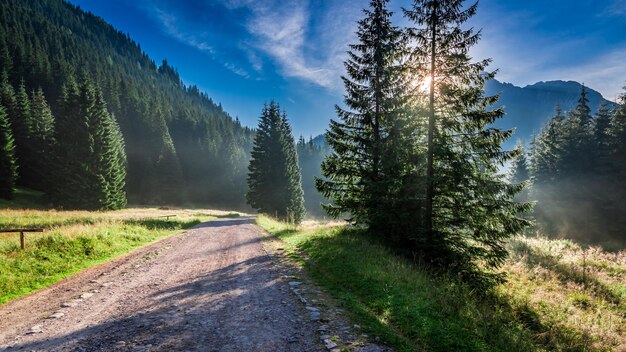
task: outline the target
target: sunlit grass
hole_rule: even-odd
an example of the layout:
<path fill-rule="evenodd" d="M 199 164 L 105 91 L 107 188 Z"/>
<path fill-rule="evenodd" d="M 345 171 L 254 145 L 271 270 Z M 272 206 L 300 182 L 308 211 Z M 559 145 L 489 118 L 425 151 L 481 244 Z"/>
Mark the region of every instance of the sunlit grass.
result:
<path fill-rule="evenodd" d="M 320 224 L 297 228 L 261 216 L 257 220 L 259 224 L 282 239 L 292 254 L 298 256 L 313 278 L 335 296 L 371 335 L 376 335 L 399 350 L 538 351 L 609 351 L 626 349 L 626 318 L 624 289 L 626 262 L 626 253 L 607 253 L 598 248 L 583 249 L 571 241 L 554 241 L 538 238 L 518 238 L 510 243 L 512 255 L 503 268 L 508 275 L 508 282 L 499 286 L 488 295 L 481 295 L 456 280 L 436 275 L 363 236 L 359 231 L 339 226 L 327 227 Z"/>
<path fill-rule="evenodd" d="M 239 214 L 211 210 L 185 209 L 178 210 L 149 208 L 140 208 L 108 212 L 24 210 L 8 209 L 0 210 L 0 229 L 33 227 L 46 229 L 44 233 L 26 233 L 26 250 L 19 250 L 19 234 L 11 233 L 0 233 L 0 304 L 46 286 L 90 266 L 109 260 L 136 248 L 164 237 L 180 229 L 187 228 L 204 221 L 226 216 L 238 216 Z"/>

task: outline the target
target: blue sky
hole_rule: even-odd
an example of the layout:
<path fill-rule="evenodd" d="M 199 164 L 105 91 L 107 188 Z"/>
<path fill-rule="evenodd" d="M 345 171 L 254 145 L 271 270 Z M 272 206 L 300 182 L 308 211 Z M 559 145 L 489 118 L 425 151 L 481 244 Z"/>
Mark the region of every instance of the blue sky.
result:
<path fill-rule="evenodd" d="M 91 11 L 135 39 L 146 53 L 158 63 L 164 58 L 178 69 L 184 82 L 197 85 L 216 101 L 221 102 L 225 110 L 249 126 L 255 126 L 263 103 L 273 98 L 280 102 L 290 116 L 295 135 L 314 136 L 323 132 L 334 113 L 334 104 L 341 103 L 343 90 L 340 78 L 347 44 L 354 41 L 355 22 L 362 16 L 360 9 L 368 5 L 366 0 L 69 0 L 85 10 Z M 471 52 L 478 59 L 493 57 L 493 68 L 499 68 L 497 79 L 522 86 L 540 81 L 561 79 L 583 82 L 613 101 L 626 83 L 626 0 L 480 0 L 478 13 L 470 24 L 483 30 L 482 40 Z M 402 26 L 406 22 L 400 15 L 402 6 L 411 6 L 409 0 L 392 0 L 390 6 L 396 13 L 396 23 Z"/>

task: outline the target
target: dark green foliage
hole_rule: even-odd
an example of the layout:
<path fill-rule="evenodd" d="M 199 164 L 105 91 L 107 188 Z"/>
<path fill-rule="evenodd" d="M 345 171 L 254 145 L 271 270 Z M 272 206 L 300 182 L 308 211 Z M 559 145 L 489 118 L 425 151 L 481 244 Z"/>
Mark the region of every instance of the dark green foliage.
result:
<path fill-rule="evenodd" d="M 0 198 L 7 199 L 13 199 L 16 181 L 18 175 L 17 170 L 14 141 L 7 114 L 3 106 L 0 104 Z"/>
<path fill-rule="evenodd" d="M 247 194 L 248 204 L 262 213 L 268 214 L 284 220 L 296 223 L 301 222 L 305 214 L 303 193 L 300 170 L 294 139 L 285 113 L 281 114 L 279 105 L 273 101 L 268 106 L 264 106 L 255 138 L 249 165 L 248 182 L 249 190 Z"/>
<path fill-rule="evenodd" d="M 518 215 L 530 209 L 530 204 L 516 202 L 514 198 L 523 188 L 523 184 L 512 185 L 498 172 L 499 167 L 518 156 L 520 151 L 503 151 L 500 146 L 513 132 L 495 128 L 491 125 L 504 114 L 502 109 L 489 109 L 497 102 L 498 96 L 484 96 L 484 84 L 495 75 L 486 71 L 490 60 L 472 62 L 468 54 L 470 47 L 479 42 L 480 32 L 460 27 L 476 13 L 477 3 L 463 9 L 463 0 L 417 0 L 405 14 L 417 27 L 409 29 L 408 33 L 416 43 L 412 59 L 421 77 L 430 77 L 428 105 L 428 146 L 425 182 L 427 186 L 425 194 L 423 230 L 417 233 L 414 244 L 432 261 L 458 270 L 462 276 L 473 278 L 484 269 L 500 266 L 506 258 L 505 241 L 528 225 L 528 221 Z"/>
<path fill-rule="evenodd" d="M 151 201 L 158 204 L 174 204 L 178 203 L 185 198 L 183 194 L 179 194 L 183 188 L 181 184 L 183 179 L 175 148 L 170 136 L 168 134 L 163 137 L 164 141 L 161 152 L 158 157 L 155 169 L 159 177 L 154 186 L 154 195 L 155 199 Z M 168 133 L 165 129 L 163 133 Z M 159 189 L 157 192 L 157 186 Z"/>
<path fill-rule="evenodd" d="M 55 186 L 51 195 L 54 202 L 66 208 L 77 209 L 119 209 L 126 205 L 125 183 L 126 171 L 126 158 L 122 134 L 116 121 L 107 110 L 100 89 L 91 82 L 87 76 L 82 76 L 80 85 L 71 82 L 66 85 L 61 103 L 62 112 L 58 116 L 56 126 L 55 165 Z M 72 135 L 72 138 L 63 137 Z"/>
<path fill-rule="evenodd" d="M 491 109 L 498 96 L 484 96 L 484 83 L 493 78 L 495 73 L 485 72 L 490 60 L 472 62 L 468 54 L 469 48 L 478 41 L 480 33 L 460 28 L 476 11 L 476 4 L 464 9 L 462 0 L 418 0 L 404 14 L 417 26 L 406 30 L 406 36 L 390 24 L 391 15 L 386 9 L 387 0 L 373 0 L 359 24 L 357 35 L 359 43 L 350 46 L 349 59 L 345 64 L 348 76 L 345 80 L 347 110 L 337 107 L 339 121 L 332 121 L 326 138 L 333 151 L 323 162 L 322 171 L 326 179 L 317 180 L 317 188 L 333 202 L 325 208 L 332 217 L 347 215 L 353 223 L 363 225 L 395 246 L 432 264 L 454 270 L 464 277 L 482 283 L 496 277 L 482 272 L 501 265 L 506 258 L 505 241 L 530 223 L 520 215 L 530 210 L 530 203 L 519 203 L 514 197 L 526 186 L 525 182 L 510 184 L 504 175 L 498 173 L 501 166 L 517 157 L 521 151 L 503 151 L 500 146 L 513 132 L 495 128 L 491 125 L 504 115 L 502 109 Z M 410 51 L 406 45 L 406 37 L 413 42 Z M 426 92 L 422 87 L 424 82 L 431 82 Z"/>
<path fill-rule="evenodd" d="M 528 184 L 530 180 L 529 166 L 524 148 L 520 145 L 518 147 L 519 151 L 519 155 L 514 159 L 511 166 L 510 177 L 509 181 L 513 184 Z M 527 202 L 529 199 L 528 188 L 526 187 L 523 191 L 516 195 L 516 200 L 522 202 Z"/>
<path fill-rule="evenodd" d="M 407 69 L 400 61 L 405 53 L 405 43 L 401 31 L 391 24 L 391 14 L 387 9 L 387 0 L 375 0 L 370 2 L 369 9 L 364 10 L 365 17 L 358 22 L 357 36 L 358 43 L 350 45 L 349 57 L 345 64 L 347 75 L 343 79 L 346 92 L 345 99 L 347 110 L 337 106 L 336 110 L 340 121 L 331 121 L 326 139 L 332 151 L 322 163 L 322 173 L 325 178 L 316 180 L 317 189 L 333 203 L 324 206 L 330 216 L 337 217 L 346 215 L 355 224 L 364 225 L 386 237 L 402 238 L 410 224 L 404 220 L 414 221 L 420 217 L 413 207 L 400 201 L 402 194 L 406 195 L 406 188 L 413 180 L 409 175 L 412 168 L 408 160 L 413 142 L 408 135 L 408 100 L 406 74 Z"/>
<path fill-rule="evenodd" d="M 195 86 L 187 87 L 182 84 L 177 71 L 165 59 L 159 68 L 128 35 L 118 31 L 98 17 L 61 0 L 12 1 L 0 0 L 0 72 L 7 72 L 0 91 L 1 100 L 12 120 L 13 112 L 19 107 L 13 87 L 19 87 L 23 78 L 25 93 L 41 88 L 54 117 L 59 117 L 66 107 L 61 104 L 64 86 L 71 85 L 72 76 L 85 72 L 93 82 L 97 82 L 109 112 L 115 117 L 124 137 L 128 159 L 127 189 L 130 201 L 138 204 L 191 202 L 226 207 L 244 207 L 246 169 L 252 142 L 253 130 L 243 127 Z M 22 140 L 30 140 L 25 128 L 18 126 L 15 135 L 19 155 Z M 26 170 L 23 180 L 41 189 L 36 171 Z M 67 130 L 61 137 L 66 139 L 73 135 Z M 23 160 L 27 168 L 36 164 Z"/>
<path fill-rule="evenodd" d="M 52 113 L 41 88 L 33 92 L 31 100 L 31 113 L 32 117 L 29 137 L 28 142 L 28 147 L 32 157 L 29 161 L 32 179 L 29 185 L 31 188 L 43 191 L 51 189 L 53 186 L 50 176 L 53 170 L 52 153 L 54 146 L 54 120 Z"/>
<path fill-rule="evenodd" d="M 605 104 L 601 106 L 595 118 L 591 116 L 586 97 L 586 90 L 583 86 L 577 107 L 564 116 L 558 108 L 557 115 L 551 119 L 535 140 L 533 149 L 531 174 L 534 179 L 531 198 L 537 201 L 535 216 L 541 229 L 548 234 L 571 237 L 587 242 L 604 243 L 613 242 L 626 243 L 623 232 L 626 207 L 623 203 L 626 175 L 623 170 L 625 154 L 623 152 L 626 141 L 623 137 L 624 101 L 613 112 Z"/>
<path fill-rule="evenodd" d="M 20 175 L 18 179 L 18 184 L 26 186 L 32 186 L 35 177 L 33 168 L 34 166 L 31 162 L 34 158 L 29 141 L 31 137 L 32 119 L 32 115 L 29 98 L 23 80 L 17 90 L 15 97 L 15 104 L 9 114 L 15 140 L 16 154 L 20 164 Z"/>

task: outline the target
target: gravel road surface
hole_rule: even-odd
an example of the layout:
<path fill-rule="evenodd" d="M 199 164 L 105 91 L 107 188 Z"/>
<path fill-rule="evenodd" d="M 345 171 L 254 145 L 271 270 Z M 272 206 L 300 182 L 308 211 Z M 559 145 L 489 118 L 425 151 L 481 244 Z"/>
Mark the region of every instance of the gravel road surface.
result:
<path fill-rule="evenodd" d="M 250 218 L 237 218 L 204 223 L 111 261 L 83 271 L 50 287 L 0 306 L 0 350 L 51 351 L 319 351 L 336 350 L 333 340 L 324 337 L 329 323 L 320 317 L 320 311 L 298 293 L 301 283 L 287 276 L 276 256 L 265 249 L 263 243 L 266 237 Z M 375 347 L 360 346 L 358 350 L 380 350 Z"/>

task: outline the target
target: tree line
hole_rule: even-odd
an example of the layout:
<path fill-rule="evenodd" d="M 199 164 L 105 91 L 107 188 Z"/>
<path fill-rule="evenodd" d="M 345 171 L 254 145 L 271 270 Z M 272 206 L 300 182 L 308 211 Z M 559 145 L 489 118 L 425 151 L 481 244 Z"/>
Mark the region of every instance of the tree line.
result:
<path fill-rule="evenodd" d="M 118 209 L 126 205 L 125 179 L 126 175 L 126 156 L 123 139 L 119 126 L 107 109 L 100 89 L 85 75 L 79 84 L 72 82 L 64 86 L 59 117 L 55 119 L 41 89 L 32 92 L 29 97 L 22 82 L 16 92 L 9 82 L 5 73 L 0 84 L 0 140 L 0 158 L 7 167 L 0 181 L 1 197 L 11 199 L 16 185 L 47 191 L 48 200 L 62 207 L 74 209 Z"/>
<path fill-rule="evenodd" d="M 4 105 L 12 138 L 2 137 L 3 149 L 16 156 L 13 162 L 1 161 L 12 167 L 3 168 L 3 174 L 18 174 L 17 186 L 31 187 L 45 193 L 54 206 L 89 208 L 109 208 L 109 201 L 95 202 L 95 195 L 87 195 L 81 200 L 69 200 L 77 193 L 95 182 L 94 174 L 107 175 L 102 187 L 126 190 L 128 202 L 136 204 L 197 204 L 236 208 L 245 207 L 247 165 L 255 131 L 241 125 L 195 86 L 184 86 L 177 72 L 165 59 L 160 65 L 155 64 L 128 35 L 118 31 L 98 17 L 61 0 L 14 1 L 0 0 L 0 72 L 3 76 L 3 90 L 11 85 L 19 109 Z M 48 145 L 63 142 L 71 143 L 74 138 L 89 140 L 88 146 L 94 147 L 94 138 L 104 138 L 112 149 L 123 149 L 125 159 L 119 152 L 118 161 L 110 154 L 101 160 L 78 161 L 97 151 L 68 147 L 65 154 Z M 52 171 L 66 167 L 90 170 L 72 174 L 75 189 L 62 195 L 55 193 L 61 181 L 69 182 Z M 67 126 L 65 119 L 82 119 L 82 124 L 96 118 L 102 130 L 112 131 L 110 141 L 90 126 L 75 133 Z M 95 170 L 95 166 L 106 159 L 108 164 L 125 164 L 124 186 L 119 180 L 122 174 Z M 16 117 L 27 101 L 30 106 L 33 123 Z M 57 159 L 39 160 L 43 149 L 56 152 Z M 116 200 L 116 208 L 125 202 Z M 41 108 L 43 100 L 48 108 Z"/>
<path fill-rule="evenodd" d="M 623 231 L 626 226 L 626 205 L 623 201 L 626 197 L 626 86 L 619 99 L 618 104 L 612 109 L 606 104 L 601 105 L 596 114 L 592 115 L 588 103 L 586 88 L 583 85 L 577 106 L 572 110 L 564 113 L 558 105 L 554 115 L 534 139 L 528 154 L 523 154 L 513 163 L 511 175 L 513 182 L 528 182 L 532 187 L 521 197 L 536 202 L 533 215 L 542 231 L 550 235 L 574 238 L 590 243 L 601 243 L 618 248 L 622 247 L 626 241 L 626 236 Z"/>
<path fill-rule="evenodd" d="M 503 110 L 492 108 L 499 97 L 484 95 L 484 84 L 496 74 L 487 70 L 490 59 L 473 61 L 467 52 L 480 39 L 480 32 L 464 26 L 477 10 L 477 4 L 465 6 L 463 0 L 416 0 L 402 13 L 411 26 L 404 28 L 394 27 L 387 0 L 372 0 L 358 24 L 357 42 L 351 45 L 345 65 L 346 75 L 342 77 L 346 91 L 344 105 L 336 107 L 338 119 L 332 121 L 327 133 L 327 142 L 332 150 L 322 163 L 323 178 L 317 179 L 317 187 L 331 202 L 325 205 L 326 212 L 335 217 L 342 217 L 380 237 L 390 245 L 431 266 L 451 270 L 475 283 L 494 283 L 502 278 L 490 270 L 502 264 L 506 257 L 505 241 L 530 224 L 521 214 L 530 210 L 531 204 L 513 199 L 524 187 L 524 183 L 512 184 L 499 171 L 500 167 L 516 158 L 520 150 L 504 151 L 500 146 L 514 131 L 495 128 L 492 124 L 504 114 Z"/>

